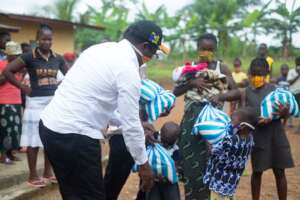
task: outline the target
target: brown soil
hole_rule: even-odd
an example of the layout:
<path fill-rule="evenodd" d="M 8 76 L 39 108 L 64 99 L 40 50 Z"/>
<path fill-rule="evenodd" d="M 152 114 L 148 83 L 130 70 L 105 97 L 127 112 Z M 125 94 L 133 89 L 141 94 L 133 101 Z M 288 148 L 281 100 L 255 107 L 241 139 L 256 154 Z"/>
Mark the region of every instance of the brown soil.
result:
<path fill-rule="evenodd" d="M 291 145 L 293 156 L 295 163 L 295 168 L 286 170 L 288 184 L 288 200 L 300 200 L 300 144 L 300 133 L 290 128 L 287 132 L 289 140 Z M 270 170 L 264 174 L 263 179 L 261 195 L 261 200 L 273 200 L 278 199 L 276 189 L 275 180 L 273 175 Z M 138 189 L 139 178 L 136 174 L 132 174 L 127 181 L 126 185 L 123 189 L 119 199 L 122 200 L 134 200 Z M 240 183 L 236 197 L 237 200 L 251 200 L 250 179 L 251 170 L 249 166 L 246 170 L 248 175 L 243 176 Z M 183 109 L 183 98 L 179 98 L 176 105 L 174 109 L 169 116 L 161 119 L 155 124 L 156 128 L 160 128 L 163 123 L 167 121 L 173 121 L 179 123 L 182 117 Z M 61 198 L 57 190 L 55 190 L 44 195 L 41 195 L 38 197 L 31 198 L 31 200 L 57 200 L 61 199 Z M 181 194 L 183 200 L 183 188 L 181 184 Z M 105 147 L 105 151 L 107 152 L 107 147 Z"/>

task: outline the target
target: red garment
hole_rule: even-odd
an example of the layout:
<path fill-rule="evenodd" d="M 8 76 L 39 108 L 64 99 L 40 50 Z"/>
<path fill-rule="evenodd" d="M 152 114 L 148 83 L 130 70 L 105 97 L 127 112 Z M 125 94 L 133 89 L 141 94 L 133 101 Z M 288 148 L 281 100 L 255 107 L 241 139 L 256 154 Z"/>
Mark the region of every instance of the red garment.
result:
<path fill-rule="evenodd" d="M 76 57 L 76 54 L 71 52 L 68 52 L 63 55 L 63 56 L 66 61 L 71 62 L 75 61 Z"/>
<path fill-rule="evenodd" d="M 19 89 L 8 82 L 3 83 L 5 84 L 0 85 L 0 104 L 21 104 L 21 94 L 20 89 Z M 7 60 L 0 60 L 0 73 L 2 74 L 3 71 L 8 63 Z M 21 80 L 22 78 L 21 74 L 20 73 L 16 73 L 16 75 L 15 75 L 17 80 Z"/>
<path fill-rule="evenodd" d="M 197 72 L 207 68 L 208 67 L 208 63 L 200 63 L 196 65 L 191 65 L 191 63 L 186 63 L 182 71 L 182 73 L 183 75 L 189 73 Z"/>

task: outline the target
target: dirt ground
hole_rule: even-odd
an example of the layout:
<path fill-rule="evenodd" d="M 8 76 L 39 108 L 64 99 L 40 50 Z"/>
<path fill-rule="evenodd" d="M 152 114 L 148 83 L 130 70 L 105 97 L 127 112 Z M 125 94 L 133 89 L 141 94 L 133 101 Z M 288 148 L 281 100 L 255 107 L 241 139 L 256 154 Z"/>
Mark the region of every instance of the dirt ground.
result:
<path fill-rule="evenodd" d="M 288 129 L 287 133 L 291 145 L 293 156 L 295 163 L 295 168 L 286 170 L 288 184 L 288 200 L 300 200 L 300 144 L 300 131 L 296 131 L 293 129 Z M 274 176 L 270 170 L 264 174 L 263 179 L 261 195 L 261 200 L 274 200 L 278 199 L 277 196 L 275 181 Z M 137 174 L 131 174 L 119 198 L 121 200 L 134 200 L 137 192 L 139 180 Z M 236 197 L 237 200 L 251 200 L 250 179 L 251 170 L 249 166 L 246 171 L 246 175 L 241 178 L 241 180 Z M 182 117 L 183 109 L 183 98 L 179 98 L 176 106 L 169 116 L 165 118 L 160 119 L 156 124 L 156 128 L 160 128 L 163 123 L 167 121 L 173 121 L 179 123 Z M 57 200 L 61 199 L 61 198 L 57 190 L 54 190 L 38 197 L 30 198 L 32 200 Z M 184 200 L 183 193 L 184 193 L 182 183 L 181 186 L 181 195 L 183 200 Z M 106 153 L 107 151 L 106 147 L 105 149 Z"/>

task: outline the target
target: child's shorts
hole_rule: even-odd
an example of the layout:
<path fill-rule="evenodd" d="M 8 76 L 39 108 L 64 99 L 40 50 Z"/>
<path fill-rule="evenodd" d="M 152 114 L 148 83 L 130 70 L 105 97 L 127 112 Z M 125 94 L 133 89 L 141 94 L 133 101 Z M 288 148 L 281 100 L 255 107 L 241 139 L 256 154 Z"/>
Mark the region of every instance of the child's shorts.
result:
<path fill-rule="evenodd" d="M 210 200 L 234 200 L 234 197 L 224 196 L 219 194 L 212 191 L 211 190 L 211 195 Z"/>

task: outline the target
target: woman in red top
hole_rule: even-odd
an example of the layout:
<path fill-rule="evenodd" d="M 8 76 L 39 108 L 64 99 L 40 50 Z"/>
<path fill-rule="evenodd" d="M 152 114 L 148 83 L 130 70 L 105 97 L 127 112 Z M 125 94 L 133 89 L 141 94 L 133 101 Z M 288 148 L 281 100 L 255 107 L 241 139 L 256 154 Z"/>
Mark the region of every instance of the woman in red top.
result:
<path fill-rule="evenodd" d="M 0 61 L 0 73 L 1 71 L 0 78 L 0 120 L 1 118 L 0 127 L 0 149 L 2 156 L 0 161 L 6 164 L 10 164 L 15 161 L 19 159 L 13 155 L 13 150 L 19 150 L 19 141 L 21 129 L 21 122 L 20 118 L 21 110 L 21 98 L 20 89 L 19 89 L 8 82 L 6 80 L 2 74 L 2 72 L 8 63 L 14 60 L 19 55 L 22 53 L 21 48 L 19 44 L 11 41 L 11 42 L 6 43 L 6 48 L 7 60 Z M 17 73 L 15 76 L 19 81 L 22 77 L 20 73 Z"/>

